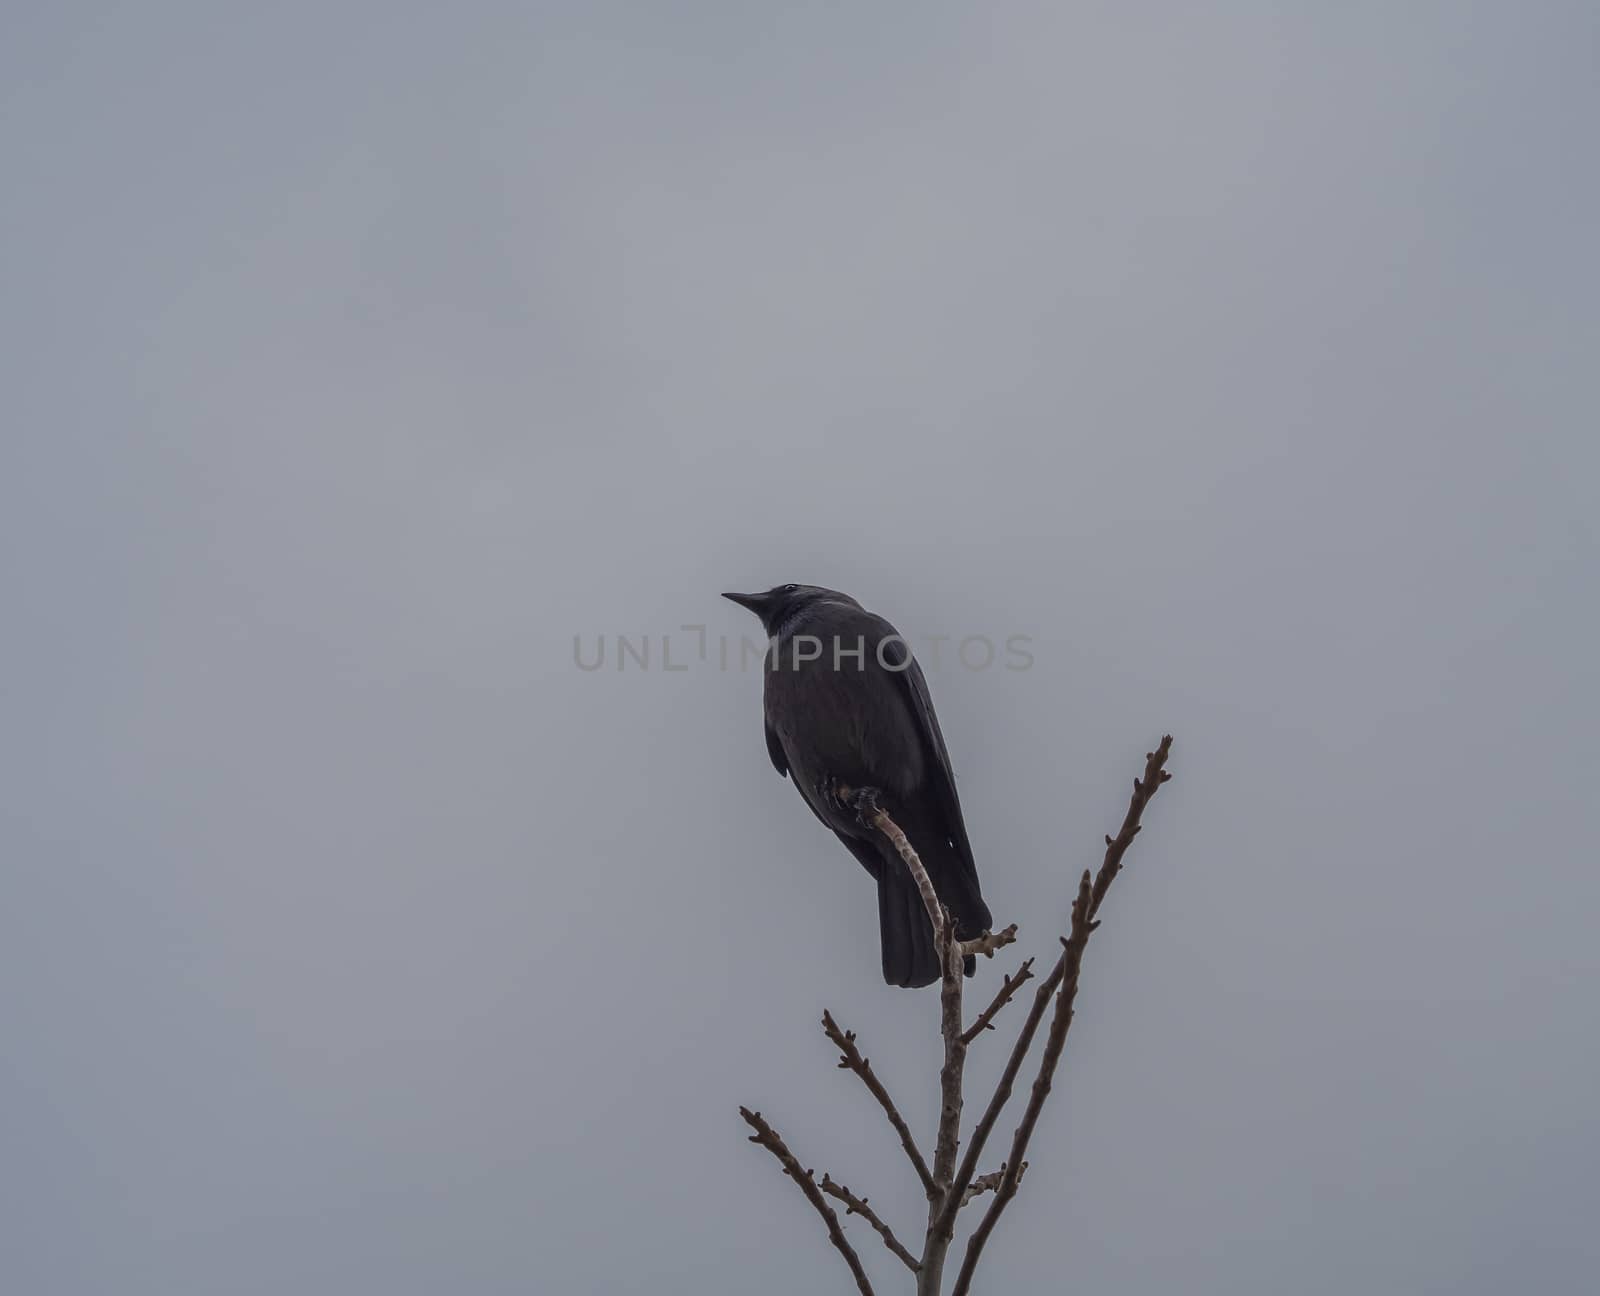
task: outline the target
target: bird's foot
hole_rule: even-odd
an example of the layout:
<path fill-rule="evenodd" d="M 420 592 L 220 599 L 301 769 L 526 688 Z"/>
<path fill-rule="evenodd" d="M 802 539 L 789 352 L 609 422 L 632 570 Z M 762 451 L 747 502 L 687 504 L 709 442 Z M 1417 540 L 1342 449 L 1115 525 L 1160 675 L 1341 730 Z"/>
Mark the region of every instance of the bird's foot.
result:
<path fill-rule="evenodd" d="M 875 817 L 881 809 L 878 802 L 879 790 L 872 787 L 853 787 L 825 774 L 818 782 L 817 789 L 819 796 L 825 804 L 842 811 L 853 811 L 858 821 L 865 827 L 873 827 Z"/>
<path fill-rule="evenodd" d="M 879 789 L 867 787 L 854 790 L 850 803 L 856 812 L 858 821 L 865 827 L 872 828 L 877 827 L 877 817 L 881 811 L 878 801 Z"/>
<path fill-rule="evenodd" d="M 850 799 L 854 790 L 829 774 L 824 774 L 816 781 L 815 790 L 822 803 L 830 808 L 837 810 L 847 810 L 853 808 Z"/>

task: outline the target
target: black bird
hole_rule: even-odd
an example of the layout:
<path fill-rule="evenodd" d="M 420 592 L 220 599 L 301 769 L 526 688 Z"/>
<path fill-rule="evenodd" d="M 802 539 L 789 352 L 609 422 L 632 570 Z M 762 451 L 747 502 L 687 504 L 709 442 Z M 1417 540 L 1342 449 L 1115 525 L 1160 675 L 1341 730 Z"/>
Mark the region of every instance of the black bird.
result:
<path fill-rule="evenodd" d="M 878 883 L 883 978 L 892 986 L 924 986 L 941 977 L 931 922 L 911 875 L 882 833 L 864 826 L 856 808 L 835 796 L 836 787 L 876 789 L 881 807 L 901 826 L 919 855 L 942 903 L 953 914 L 957 937 L 968 940 L 989 929 L 992 919 L 981 893 L 947 752 L 922 671 L 894 626 L 843 593 L 814 586 L 786 584 L 759 594 L 723 594 L 761 617 L 770 641 L 765 670 L 764 707 L 766 746 L 778 773 L 790 775 L 812 812 L 836 835 Z"/>

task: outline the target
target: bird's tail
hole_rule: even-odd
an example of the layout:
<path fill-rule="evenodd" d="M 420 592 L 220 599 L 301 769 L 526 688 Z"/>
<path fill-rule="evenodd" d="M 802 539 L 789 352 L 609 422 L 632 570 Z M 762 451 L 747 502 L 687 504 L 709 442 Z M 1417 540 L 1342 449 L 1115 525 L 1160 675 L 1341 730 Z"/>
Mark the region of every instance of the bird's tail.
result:
<path fill-rule="evenodd" d="M 940 966 L 931 925 L 919 889 L 898 857 L 884 861 L 878 876 L 878 891 L 883 975 L 887 984 L 904 987 L 923 987 L 940 979 Z"/>
<path fill-rule="evenodd" d="M 895 851 L 884 841 L 878 879 L 884 980 L 892 985 L 923 986 L 940 979 L 940 967 L 932 927 L 916 883 Z M 990 929 L 993 918 L 983 899 L 970 857 L 933 822 L 925 822 L 914 806 L 898 808 L 900 823 L 919 855 L 940 900 L 954 918 L 957 938 L 971 939 Z M 966 975 L 973 975 L 976 961 L 969 955 L 965 965 Z"/>

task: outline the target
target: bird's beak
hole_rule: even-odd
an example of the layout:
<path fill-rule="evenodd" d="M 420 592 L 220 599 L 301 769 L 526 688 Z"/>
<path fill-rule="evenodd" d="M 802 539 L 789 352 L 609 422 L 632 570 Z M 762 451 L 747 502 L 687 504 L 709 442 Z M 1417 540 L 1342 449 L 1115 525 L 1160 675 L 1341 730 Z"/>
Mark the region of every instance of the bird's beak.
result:
<path fill-rule="evenodd" d="M 765 594 L 749 594 L 725 592 L 721 596 L 746 608 L 759 617 L 764 614 L 766 599 Z"/>

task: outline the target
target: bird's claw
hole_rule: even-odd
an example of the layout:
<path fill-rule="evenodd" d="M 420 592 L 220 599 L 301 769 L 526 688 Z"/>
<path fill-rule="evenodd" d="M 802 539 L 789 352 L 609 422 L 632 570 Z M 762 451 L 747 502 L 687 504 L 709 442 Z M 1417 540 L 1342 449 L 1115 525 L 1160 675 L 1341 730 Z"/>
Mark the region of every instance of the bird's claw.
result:
<path fill-rule="evenodd" d="M 847 794 L 854 792 L 831 775 L 825 774 L 818 779 L 815 788 L 820 800 L 829 807 L 838 810 L 846 810 L 854 808 Z"/>
<path fill-rule="evenodd" d="M 856 812 L 858 821 L 865 827 L 874 827 L 876 818 L 880 811 L 878 800 L 878 789 L 870 787 L 855 790 L 850 802 Z"/>
<path fill-rule="evenodd" d="M 880 794 L 878 789 L 873 787 L 851 787 L 830 776 L 825 776 L 818 781 L 817 790 L 824 803 L 837 810 L 854 813 L 859 823 L 865 827 L 873 827 L 875 817 L 881 809 L 878 800 Z"/>

